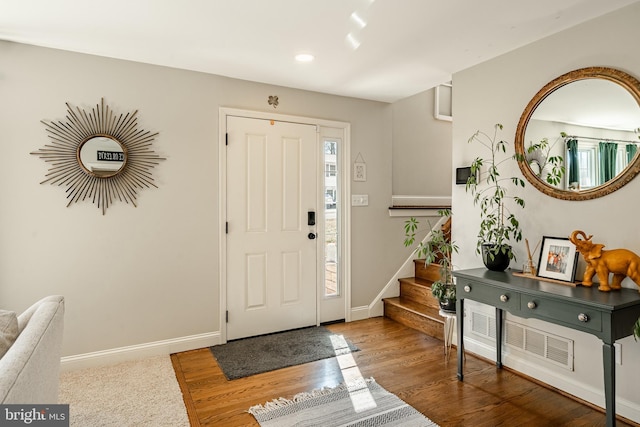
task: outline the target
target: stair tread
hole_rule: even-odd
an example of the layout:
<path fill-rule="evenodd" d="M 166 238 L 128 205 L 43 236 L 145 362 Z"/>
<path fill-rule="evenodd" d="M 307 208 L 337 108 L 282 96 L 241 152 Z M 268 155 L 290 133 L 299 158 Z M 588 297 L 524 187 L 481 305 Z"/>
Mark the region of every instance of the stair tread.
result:
<path fill-rule="evenodd" d="M 384 301 L 412 312 L 419 315 L 436 321 L 444 324 L 444 320 L 439 314 L 439 308 L 436 308 L 419 303 L 412 300 L 407 299 L 400 297 L 395 297 L 391 298 L 385 298 Z"/>
<path fill-rule="evenodd" d="M 433 281 L 431 280 L 425 279 L 418 277 L 407 277 L 405 278 L 399 278 L 398 280 L 402 282 L 408 282 L 417 285 L 428 287 L 430 288 L 433 283 Z"/>

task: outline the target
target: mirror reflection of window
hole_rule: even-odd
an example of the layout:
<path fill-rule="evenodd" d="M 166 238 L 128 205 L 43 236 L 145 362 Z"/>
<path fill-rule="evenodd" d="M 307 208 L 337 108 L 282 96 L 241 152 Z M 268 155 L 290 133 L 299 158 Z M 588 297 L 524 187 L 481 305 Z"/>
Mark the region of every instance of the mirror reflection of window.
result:
<path fill-rule="evenodd" d="M 584 190 L 595 187 L 598 181 L 598 177 L 596 165 L 596 151 L 594 146 L 589 147 L 581 146 L 578 147 L 579 171 L 579 188 Z"/>
<path fill-rule="evenodd" d="M 578 142 L 578 150 L 577 165 L 575 166 L 571 163 L 572 156 L 570 148 L 564 153 L 568 161 L 567 168 L 566 184 L 567 188 L 573 191 L 580 190 L 585 190 L 596 187 L 603 184 L 621 174 L 633 160 L 637 153 L 637 144 L 630 142 L 601 141 L 576 139 Z M 608 162 L 613 165 L 610 172 L 606 172 L 604 165 Z M 611 146 L 609 150 L 603 149 L 603 144 Z M 573 168 L 577 167 L 578 178 L 576 178 Z M 566 146 L 569 147 L 568 141 Z"/>

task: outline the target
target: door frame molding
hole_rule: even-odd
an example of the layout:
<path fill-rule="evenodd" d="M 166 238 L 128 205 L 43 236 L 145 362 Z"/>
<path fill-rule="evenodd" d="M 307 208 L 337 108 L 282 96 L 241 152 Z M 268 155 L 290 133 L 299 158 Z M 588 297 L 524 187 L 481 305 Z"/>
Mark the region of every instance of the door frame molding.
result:
<path fill-rule="evenodd" d="M 219 107 L 219 131 L 218 146 L 219 162 L 218 167 L 219 173 L 218 178 L 219 186 L 218 190 L 219 244 L 218 269 L 219 273 L 219 318 L 221 343 L 227 343 L 226 313 L 227 309 L 227 245 L 226 232 L 227 212 L 226 147 L 227 116 L 232 116 L 288 122 L 313 125 L 320 127 L 327 127 L 343 129 L 344 133 L 344 141 L 340 148 L 340 155 L 342 160 L 339 171 L 343 179 L 340 180 L 339 188 L 342 198 L 342 208 L 340 213 L 341 229 L 341 242 L 339 250 L 342 254 L 340 280 L 343 285 L 345 318 L 347 322 L 351 321 L 351 230 L 350 177 L 350 123 L 266 112 Z M 320 302 L 318 299 L 316 307 L 317 324 L 319 321 Z M 321 169 L 322 179 L 324 180 L 324 169 Z M 324 194 L 321 194 L 322 198 L 322 206 L 324 206 Z"/>

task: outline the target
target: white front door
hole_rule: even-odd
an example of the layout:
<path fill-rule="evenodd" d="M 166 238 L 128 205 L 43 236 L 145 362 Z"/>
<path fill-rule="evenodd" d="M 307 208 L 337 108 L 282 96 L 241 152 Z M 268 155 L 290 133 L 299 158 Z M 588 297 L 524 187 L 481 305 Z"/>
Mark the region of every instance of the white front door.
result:
<path fill-rule="evenodd" d="M 227 339 L 234 339 L 313 325 L 317 325 L 317 242 L 315 225 L 309 225 L 312 216 L 316 216 L 318 199 L 318 147 L 316 126 L 270 120 L 227 116 L 227 223 Z"/>

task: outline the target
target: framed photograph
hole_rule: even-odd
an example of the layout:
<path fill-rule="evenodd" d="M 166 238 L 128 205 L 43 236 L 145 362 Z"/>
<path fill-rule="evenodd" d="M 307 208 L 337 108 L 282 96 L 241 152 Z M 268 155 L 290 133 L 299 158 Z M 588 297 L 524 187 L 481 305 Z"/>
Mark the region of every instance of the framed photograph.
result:
<path fill-rule="evenodd" d="M 570 242 L 568 238 L 543 236 L 537 275 L 540 277 L 569 282 L 574 282 L 575 278 L 577 263 L 578 253 L 574 244 Z"/>
<path fill-rule="evenodd" d="M 366 163 L 360 162 L 355 162 L 354 164 L 353 175 L 353 180 L 356 181 L 366 181 L 367 179 L 366 168 Z"/>

